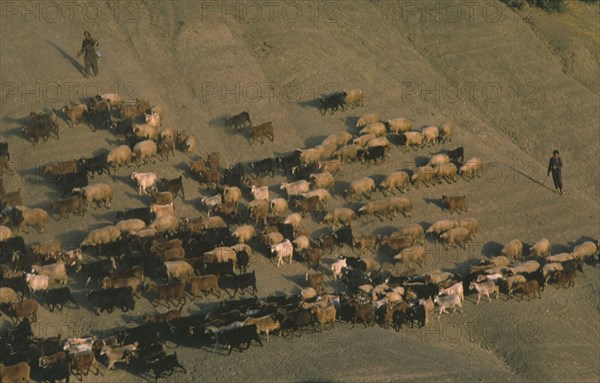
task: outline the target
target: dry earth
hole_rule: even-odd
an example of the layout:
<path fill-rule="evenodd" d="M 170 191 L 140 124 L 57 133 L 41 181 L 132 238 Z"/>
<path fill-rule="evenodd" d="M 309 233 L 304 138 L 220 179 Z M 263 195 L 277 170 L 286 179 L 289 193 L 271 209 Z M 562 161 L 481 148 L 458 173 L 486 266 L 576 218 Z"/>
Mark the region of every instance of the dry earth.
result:
<path fill-rule="evenodd" d="M 359 225 L 354 231 L 386 233 L 407 222 L 429 223 L 448 216 L 437 201 L 443 194 L 466 195 L 471 215 L 480 221 L 480 235 L 467 251 L 445 251 L 433 242 L 428 242 L 427 267 L 463 271 L 479 259 L 499 254 L 500 245 L 516 237 L 530 244 L 545 236 L 551 240 L 553 253 L 569 250 L 574 244 L 599 237 L 599 178 L 598 7 L 572 0 L 565 15 L 547 15 L 527 8 L 517 14 L 498 1 L 451 2 L 389 1 L 255 2 L 147 1 L 125 2 L 3 2 L 0 32 L 1 135 L 10 145 L 15 176 L 3 176 L 6 190 L 21 188 L 26 206 L 47 208 L 49 201 L 61 197 L 41 173 L 42 164 L 95 154 L 118 145 L 111 134 L 78 126 L 70 130 L 62 120 L 60 141 L 52 140 L 34 147 L 20 136 L 23 119 L 30 111 L 50 110 L 101 92 L 118 91 L 129 99 L 144 98 L 167 109 L 164 126 L 192 131 L 200 141 L 198 155 L 219 150 L 227 164 L 258 159 L 319 143 L 328 133 L 344 130 L 355 133 L 354 123 L 361 114 L 374 111 L 385 118 L 409 117 L 417 128 L 452 120 L 459 128 L 451 143 L 406 153 L 394 148 L 390 159 L 380 166 L 348 165 L 336 185 L 336 195 L 329 208 L 345 205 L 339 194 L 353 178 L 370 174 L 378 181 L 393 170 L 423 165 L 432 152 L 464 145 L 467 157 L 478 156 L 484 160 L 485 175 L 479 180 L 408 191 L 407 196 L 415 203 L 413 218 Z M 599 381 L 599 273 L 597 267 L 585 265 L 585 274 L 571 290 L 548 288 L 538 301 L 465 302 L 463 313 L 446 316 L 429 327 L 397 333 L 377 328 L 363 329 L 341 324 L 333 331 L 290 339 L 276 338 L 263 348 L 253 345 L 249 351 L 227 357 L 218 352 L 180 347 L 176 352 L 188 372 L 166 380 L 177 381 Z M 114 184 L 117 193 L 112 208 L 49 224 L 45 234 L 25 234 L 28 244 L 56 238 L 75 248 L 87 231 L 115 221 L 114 211 L 149 204 L 149 198 L 139 196 L 125 171 L 115 178 L 104 175 L 97 180 Z M 95 317 L 88 307 L 52 314 L 43 309 L 34 332 L 40 336 L 77 336 L 136 324 L 151 305 L 143 298 L 133 314 L 117 312 Z M 271 260 L 257 254 L 250 266 L 257 271 L 260 295 L 299 292 L 306 266 L 296 263 L 276 269 Z M 248 109 L 255 123 L 273 121 L 276 141 L 249 146 L 246 138 L 223 127 L 222 116 Z M 365 107 L 324 116 L 315 108 L 314 98 L 323 92 L 360 87 L 366 95 Z M 101 42 L 100 76 L 91 80 L 82 78 L 80 61 L 74 58 L 86 28 Z M 542 185 L 549 153 L 559 147 L 564 161 L 565 196 L 553 195 L 549 179 Z M 198 216 L 201 196 L 211 194 L 189 177 L 185 179 L 186 200 L 175 203 L 178 216 Z M 188 158 L 180 152 L 168 162 L 141 167 L 168 178 L 187 173 Z M 143 379 L 120 369 L 85 381 L 132 382 Z M 81 276 L 74 276 L 69 284 L 80 303 L 86 301 Z M 306 225 L 314 237 L 323 232 L 323 226 L 312 220 Z M 376 258 L 389 270 L 393 254 L 381 252 Z M 184 310 L 190 314 L 207 309 L 204 303 L 187 304 Z M 280 175 L 271 180 L 271 191 L 277 195 Z M 341 286 L 329 280 L 327 288 L 339 290 Z"/>

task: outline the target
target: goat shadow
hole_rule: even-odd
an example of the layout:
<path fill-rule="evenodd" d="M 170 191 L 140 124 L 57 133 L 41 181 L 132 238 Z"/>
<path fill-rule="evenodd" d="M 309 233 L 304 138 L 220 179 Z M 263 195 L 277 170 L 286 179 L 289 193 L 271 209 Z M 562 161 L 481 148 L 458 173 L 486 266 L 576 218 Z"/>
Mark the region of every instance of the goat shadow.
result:
<path fill-rule="evenodd" d="M 247 127 L 239 129 L 234 129 L 233 126 L 229 126 L 225 121 L 226 115 L 221 115 L 223 116 L 213 118 L 213 119 L 209 120 L 208 125 L 213 128 L 223 129 L 222 130 L 222 132 L 231 137 L 237 134 L 241 131 L 245 131 L 249 129 Z"/>
<path fill-rule="evenodd" d="M 67 61 L 81 73 L 85 73 L 85 71 L 84 66 L 83 66 L 71 55 L 67 53 L 64 49 L 52 42 L 48 40 L 46 40 L 47 43 L 51 45 L 60 53 L 63 58 Z"/>
<path fill-rule="evenodd" d="M 135 199 L 139 200 L 143 204 L 147 206 L 149 201 L 146 195 L 140 195 L 136 193 L 135 194 L 133 193 L 125 192 L 124 194 L 131 199 Z"/>
<path fill-rule="evenodd" d="M 10 129 L 0 128 L 0 132 L 1 132 L 3 137 L 15 136 L 16 137 L 22 138 L 28 141 L 29 141 L 24 135 L 21 128 L 27 125 L 22 123 L 22 127 L 21 127 Z"/>
<path fill-rule="evenodd" d="M 32 120 L 27 117 L 29 116 L 17 117 L 8 116 L 3 116 L 0 120 L 1 121 L 5 123 L 9 123 L 21 125 L 23 126 L 32 124 Z M 3 132 L 4 134 L 4 130 L 2 130 Z"/>
<path fill-rule="evenodd" d="M 311 241 L 316 241 L 320 236 L 325 235 L 332 235 L 332 232 L 330 228 L 326 226 L 323 226 L 316 230 L 311 233 L 310 233 L 309 237 Z M 312 243 L 310 243 L 314 246 L 316 244 Z"/>
<path fill-rule="evenodd" d="M 317 211 L 312 211 L 308 213 L 304 213 L 304 217 L 309 216 L 311 217 L 313 221 L 318 223 L 322 223 L 324 217 L 327 212 L 326 210 L 324 211 L 319 211 L 321 210 Z"/>
<path fill-rule="evenodd" d="M 305 139 L 304 143 L 305 147 L 310 148 L 314 147 L 322 143 L 323 141 L 327 136 L 323 135 L 316 135 L 318 136 L 313 136 L 306 139 Z"/>
<path fill-rule="evenodd" d="M 566 245 L 562 244 L 553 244 L 555 245 L 551 245 L 551 249 L 550 253 L 552 254 L 556 254 L 565 252 L 569 252 L 571 250 L 571 246 Z"/>
<path fill-rule="evenodd" d="M 391 258 L 399 252 L 394 250 L 388 246 L 380 246 L 377 252 L 377 256 L 378 256 L 383 259 L 393 259 Z"/>
<path fill-rule="evenodd" d="M 131 172 L 136 171 L 136 166 L 134 165 L 130 165 L 129 167 L 125 166 L 121 166 L 117 168 L 111 168 L 111 172 L 110 177 L 112 178 L 113 182 L 118 180 L 119 178 L 123 178 L 125 179 L 120 181 L 128 183 L 127 179 L 131 176 Z M 127 175 L 125 174 L 129 174 L 129 176 Z"/>
<path fill-rule="evenodd" d="M 189 163 L 187 163 L 183 161 L 182 161 L 177 164 L 173 166 L 179 173 L 196 182 L 199 183 L 203 181 L 202 177 L 192 172 Z M 199 156 L 197 159 L 190 161 L 191 162 L 201 159 Z"/>
<path fill-rule="evenodd" d="M 415 167 L 413 166 L 411 166 L 407 163 L 403 163 L 401 169 L 400 167 L 395 170 L 398 171 L 402 171 L 406 172 L 410 179 L 415 172 Z M 412 184 L 411 182 L 411 186 L 412 188 Z M 414 188 L 417 190 L 419 189 Z"/>
<path fill-rule="evenodd" d="M 319 224 L 324 224 L 324 219 L 327 213 L 328 213 L 327 209 L 323 211 L 319 210 L 320 211 L 314 211 L 310 214 L 314 221 Z"/>
<path fill-rule="evenodd" d="M 56 180 L 49 177 L 42 173 L 43 166 L 36 166 L 28 169 L 23 168 L 15 169 L 21 178 L 25 179 L 26 183 L 30 185 L 46 185 L 59 193 L 63 191 L 59 189 Z"/>
<path fill-rule="evenodd" d="M 106 156 L 109 152 L 110 151 L 104 148 L 99 148 L 101 149 L 97 149 L 92 152 L 91 157 L 94 157 L 102 155 Z M 119 141 L 117 141 L 113 143 L 116 145 L 120 145 Z M 109 139 L 105 140 L 108 141 L 108 140 Z"/>
<path fill-rule="evenodd" d="M 302 108 L 313 108 L 319 110 L 322 115 L 323 115 L 318 98 L 314 98 L 308 100 L 296 102 Z"/>
<path fill-rule="evenodd" d="M 92 228 L 87 229 L 89 230 L 74 230 L 66 232 L 60 232 L 55 235 L 56 237 L 55 239 L 59 240 L 61 243 L 65 244 L 73 242 L 73 238 L 84 238 Z M 95 228 L 101 227 L 102 226 L 106 226 L 106 224 L 97 224 Z M 78 242 L 76 247 L 80 247 Z"/>
<path fill-rule="evenodd" d="M 360 117 L 356 116 L 347 116 L 343 121 L 344 124 L 349 128 L 349 132 L 353 134 L 357 134 L 358 132 L 358 128 L 357 130 L 356 124 Z"/>
<path fill-rule="evenodd" d="M 372 178 L 375 182 L 375 184 L 376 186 L 380 184 L 386 177 L 386 175 L 384 174 L 370 174 L 369 177 Z M 379 191 L 378 190 L 376 187 L 376 191 L 375 189 L 374 193 Z"/>
<path fill-rule="evenodd" d="M 86 214 L 83 219 L 89 215 L 100 224 L 97 228 L 103 227 L 110 224 L 113 224 L 114 220 L 108 218 L 104 218 L 108 215 L 106 213 L 111 209 L 106 209 L 105 207 L 101 206 L 95 209 L 92 207 L 86 211 Z M 115 214 L 113 210 L 110 215 Z M 77 216 L 78 218 L 82 217 Z"/>
<path fill-rule="evenodd" d="M 127 170 L 127 173 L 116 174 L 114 171 L 111 175 L 114 182 L 115 181 L 119 181 L 124 184 L 129 186 L 133 189 L 137 191 L 138 188 L 136 180 L 131 178 L 131 174 L 135 171 L 139 171 L 139 169 L 136 169 L 133 165 L 128 168 L 122 169 L 121 167 L 121 170 Z"/>
<path fill-rule="evenodd" d="M 453 272 L 451 273 L 457 274 L 463 277 L 469 274 L 469 269 L 473 266 L 478 264 L 479 260 L 475 258 L 470 258 L 460 262 L 456 262 L 454 266 L 451 268 L 445 268 L 444 271 Z"/>
<path fill-rule="evenodd" d="M 590 241 L 595 243 L 598 244 L 598 238 L 594 238 L 587 236 L 581 236 L 581 237 L 574 241 L 568 241 L 567 243 L 570 247 L 574 247 L 583 243 L 587 241 Z"/>
<path fill-rule="evenodd" d="M 47 211 L 50 216 L 53 212 L 51 208 L 50 207 L 51 202 L 46 200 L 47 201 L 44 201 L 36 203 L 28 203 L 27 206 L 29 208 L 38 208 Z M 73 214 L 71 214 L 70 217 L 73 217 Z"/>
<path fill-rule="evenodd" d="M 189 206 L 195 208 L 200 212 L 206 214 L 207 210 L 205 206 L 201 201 L 204 196 L 205 193 L 201 192 L 199 197 L 195 198 L 192 199 L 188 197 L 188 198 L 184 200 L 179 197 L 179 198 L 174 199 L 174 204 L 177 199 L 181 204 Z"/>
<path fill-rule="evenodd" d="M 87 227 L 87 231 L 75 230 L 68 232 L 72 237 L 73 233 L 77 233 L 78 237 L 76 238 L 84 238 L 90 231 L 102 228 L 107 226 L 107 222 L 98 222 L 96 218 L 97 217 L 94 217 L 95 223 L 91 224 Z M 88 209 L 88 213 L 90 212 Z"/>
<path fill-rule="evenodd" d="M 297 274 L 293 275 L 289 275 L 285 277 L 288 281 L 293 282 L 297 285 L 296 286 L 292 287 L 291 291 L 287 293 L 282 294 L 283 296 L 300 295 L 300 290 L 301 292 L 304 287 L 302 286 L 306 286 L 306 279 L 305 274 Z M 270 294 L 273 295 L 275 294 Z"/>
<path fill-rule="evenodd" d="M 350 182 L 338 180 L 336 178 L 332 194 L 333 197 L 336 197 L 343 198 L 343 194 L 350 184 Z"/>
<path fill-rule="evenodd" d="M 117 139 L 116 137 L 112 138 L 110 137 L 106 137 L 104 140 L 108 145 L 112 147 L 115 146 L 119 146 L 125 144 L 127 144 L 127 139 L 121 140 Z"/>
<path fill-rule="evenodd" d="M 213 118 L 208 121 L 209 126 L 224 128 L 228 128 L 229 126 L 226 121 L 226 119 L 231 116 L 226 114 L 225 114 L 221 115 L 221 116 Z"/>
<path fill-rule="evenodd" d="M 294 283 L 298 286 L 306 286 L 306 279 L 305 274 L 295 274 L 293 275 L 285 276 L 286 279 Z M 298 292 L 292 293 L 293 294 L 297 294 L 301 291 L 296 291 Z"/>
<path fill-rule="evenodd" d="M 402 144 L 401 139 L 400 140 L 401 135 L 396 133 L 389 133 L 387 136 L 387 137 L 390 142 L 391 143 L 397 147 L 401 145 Z M 402 151 L 401 153 L 403 153 Z"/>
<path fill-rule="evenodd" d="M 216 296 L 215 293 L 211 292 L 206 297 L 203 292 L 199 297 L 195 297 L 189 292 L 185 292 L 187 305 L 189 309 L 193 307 L 200 308 L 206 307 L 207 304 L 212 303 L 218 303 L 222 301 L 224 297 L 228 295 L 225 289 L 221 288 L 221 296 L 219 297 Z M 183 317 L 184 310 L 182 310 L 182 315 Z M 158 311 L 153 312 L 158 314 Z M 191 314 L 191 310 L 187 310 L 190 312 Z"/>
<path fill-rule="evenodd" d="M 439 207 L 442 211 L 446 211 L 446 206 L 443 202 L 441 198 L 428 198 L 424 197 L 423 199 L 425 203 L 430 204 L 432 204 Z"/>
<path fill-rule="evenodd" d="M 383 237 L 391 235 L 396 231 L 398 230 L 398 227 L 394 226 L 383 226 L 381 227 L 376 228 L 373 230 L 373 234 L 379 235 Z"/>
<path fill-rule="evenodd" d="M 29 126 L 33 126 L 33 120 L 30 119 L 28 114 L 27 116 L 19 117 L 3 116 L 0 120 L 4 123 L 17 124 L 21 126 L 21 127 L 9 130 L 3 129 L 5 128 L 0 128 L 0 132 L 4 135 L 17 135 L 16 133 L 21 131 L 22 127 Z M 39 113 L 48 113 L 55 110 L 51 108 L 45 108 Z M 58 112 L 57 115 L 58 117 Z"/>
<path fill-rule="evenodd" d="M 132 315 L 124 313 L 122 313 L 121 316 L 122 321 L 126 324 L 133 323 L 140 325 L 144 323 L 143 318 L 143 314 L 142 316 L 138 315 Z M 158 311 L 154 312 L 158 314 Z"/>
<path fill-rule="evenodd" d="M 436 152 L 432 152 L 430 151 L 429 153 L 431 156 L 441 154 L 447 154 L 449 150 L 443 149 L 441 149 Z"/>
<path fill-rule="evenodd" d="M 500 255 L 503 245 L 497 242 L 491 241 L 489 241 L 482 246 L 481 255 L 486 258 L 491 258 Z"/>
<path fill-rule="evenodd" d="M 360 201 L 352 199 L 348 199 L 348 202 L 345 202 L 345 207 L 349 208 L 355 212 L 358 218 L 359 219 L 357 220 L 362 222 L 362 218 L 358 212 L 359 209 L 365 204 L 374 199 L 367 199 L 367 198 L 363 196 L 361 201 L 360 199 Z"/>
<path fill-rule="evenodd" d="M 414 157 L 414 162 L 416 167 L 424 166 L 429 162 L 429 158 L 425 156 L 418 156 Z"/>
<path fill-rule="evenodd" d="M 273 155 L 276 157 L 286 157 L 291 155 L 295 153 L 296 149 L 292 150 L 284 152 L 276 152 L 278 151 L 273 152 Z"/>
<path fill-rule="evenodd" d="M 424 221 L 419 221 L 421 222 L 414 222 L 417 223 L 423 227 L 424 229 L 425 230 L 426 230 L 432 225 L 428 222 Z"/>
<path fill-rule="evenodd" d="M 116 211 L 112 210 L 102 209 L 94 211 L 91 211 L 94 209 L 91 209 L 86 212 L 86 214 L 90 214 L 95 212 L 97 213 L 93 215 L 95 219 L 99 220 L 103 222 L 117 222 L 116 215 Z"/>
<path fill-rule="evenodd" d="M 133 161 L 131 162 L 131 166 L 132 172 L 143 172 L 141 173 L 151 172 L 156 170 L 156 166 L 164 162 L 165 161 L 160 161 L 160 157 L 156 157 L 158 158 L 155 158 L 154 162 L 150 161 L 150 160 L 145 163 L 138 163 L 137 161 Z M 157 178 L 157 182 L 159 182 L 161 178 Z M 133 180 L 129 182 L 133 182 L 137 184 L 137 182 Z"/>

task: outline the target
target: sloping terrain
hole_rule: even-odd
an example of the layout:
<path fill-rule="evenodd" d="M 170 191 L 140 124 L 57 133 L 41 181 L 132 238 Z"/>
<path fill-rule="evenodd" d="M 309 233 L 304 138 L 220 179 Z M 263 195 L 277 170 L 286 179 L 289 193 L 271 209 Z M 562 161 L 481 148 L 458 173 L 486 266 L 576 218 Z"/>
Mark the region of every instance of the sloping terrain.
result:
<path fill-rule="evenodd" d="M 271 3 L 168 1 L 106 2 L 74 4 L 73 17 L 66 17 L 66 4 L 59 3 L 64 14 L 57 22 L 43 2 L 19 3 L 16 9 L 4 5 L 0 33 L 0 76 L 2 80 L 0 140 L 9 142 L 15 176 L 2 176 L 6 191 L 21 189 L 26 206 L 48 208 L 49 201 L 61 198 L 40 168 L 49 162 L 90 156 L 120 145 L 109 131 L 91 132 L 84 124 L 71 129 L 61 120 L 60 141 L 52 139 L 33 147 L 20 133 L 26 114 L 81 102 L 95 93 L 117 91 L 131 101 L 144 98 L 167 109 L 162 126 L 193 133 L 198 139 L 198 155 L 218 150 L 225 165 L 259 159 L 318 144 L 326 135 L 342 130 L 356 134 L 355 120 L 364 113 L 378 113 L 382 118 L 411 117 L 415 129 L 451 120 L 458 127 L 451 143 L 404 153 L 396 148 L 382 165 L 346 164 L 328 208 L 347 206 L 340 195 L 351 180 L 370 175 L 378 182 L 395 169 L 421 167 L 435 151 L 464 146 L 466 158 L 477 156 L 484 161 L 484 176 L 474 181 L 411 190 L 405 195 L 414 202 L 413 217 L 359 224 L 354 232 L 386 234 L 407 221 L 428 224 L 448 216 L 438 202 L 442 194 L 467 196 L 470 216 L 478 219 L 481 233 L 467 249 L 445 251 L 437 242 L 427 242 L 427 267 L 464 272 L 476 260 L 497 255 L 502 244 L 516 237 L 530 244 L 544 237 L 551 241 L 554 253 L 566 251 L 585 240 L 597 240 L 600 234 L 600 137 L 599 100 L 597 78 L 598 26 L 584 14 L 598 10 L 587 5 L 572 6 L 566 15 L 539 16 L 533 27 L 500 2 L 404 2 L 378 1 Z M 538 300 L 481 302 L 478 307 L 468 298 L 461 313 L 443 317 L 424 329 L 405 329 L 401 333 L 339 323 L 334 331 L 275 341 L 226 358 L 219 352 L 181 347 L 176 350 L 188 374 L 171 376 L 170 381 L 476 381 L 597 381 L 599 377 L 599 275 L 597 267 L 585 265 L 585 278 L 579 277 L 574 288 L 557 290 L 550 285 Z M 87 231 L 116 221 L 114 211 L 147 205 L 151 198 L 137 195 L 129 170 L 112 177 L 104 174 L 95 181 L 114 184 L 115 196 L 111 210 L 93 210 L 85 216 L 50 222 L 44 234 L 24 234 L 28 244 L 58 237 L 67 249 L 77 247 Z M 41 336 L 76 336 L 135 324 L 144 312 L 156 310 L 143 298 L 132 313 L 93 315 L 86 302 L 82 276 L 76 274 L 69 285 L 84 308 L 52 314 L 43 309 L 34 332 Z M 277 269 L 271 260 L 257 253 L 250 266 L 257 271 L 259 295 L 298 293 L 304 286 L 305 265 L 296 263 Z M 172 160 L 139 168 L 171 179 L 183 173 L 187 199 L 175 201 L 178 217 L 200 216 L 200 197 L 212 194 L 188 176 L 189 157 L 179 151 Z M 246 137 L 223 126 L 223 116 L 249 110 L 253 123 L 274 122 L 276 140 L 250 146 Z M 322 93 L 360 87 L 366 95 L 365 106 L 322 116 L 314 100 Z M 88 80 L 81 75 L 81 61 L 74 58 L 86 28 L 100 41 L 99 77 Z M 566 195 L 552 194 L 552 180 L 545 178 L 548 158 L 555 147 L 561 150 Z M 591 55 L 582 61 L 577 55 L 569 73 L 548 41 L 558 41 L 566 48 Z M 86 381 L 142 381 L 127 371 L 104 371 L 105 377 L 87 376 Z M 304 223 L 313 238 L 324 232 L 324 225 L 311 218 Z M 393 268 L 392 253 L 381 250 L 376 257 L 386 270 Z M 184 307 L 189 314 L 205 310 L 207 304 L 195 302 Z M 279 175 L 270 181 L 272 195 L 281 195 Z M 328 279 L 326 288 L 338 291 L 342 286 Z M 578 33 L 559 39 L 577 26 Z M 92 6 L 97 14 L 82 12 Z"/>
<path fill-rule="evenodd" d="M 567 4 L 568 10 L 565 14 L 550 14 L 534 8 L 526 7 L 518 13 L 531 27 L 538 37 L 547 44 L 549 50 L 554 54 L 561 64 L 564 73 L 572 77 L 596 94 L 600 92 L 600 60 L 597 42 L 600 31 L 600 26 L 597 21 L 600 10 L 597 5 L 590 2 L 574 1 Z"/>

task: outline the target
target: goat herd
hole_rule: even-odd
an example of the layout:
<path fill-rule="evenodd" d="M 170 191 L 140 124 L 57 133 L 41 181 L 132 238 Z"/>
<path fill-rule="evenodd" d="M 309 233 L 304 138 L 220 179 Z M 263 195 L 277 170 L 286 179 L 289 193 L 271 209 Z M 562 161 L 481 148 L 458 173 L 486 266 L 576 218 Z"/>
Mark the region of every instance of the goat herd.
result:
<path fill-rule="evenodd" d="M 71 373 L 81 380 L 88 372 L 101 373 L 97 360 L 105 358 L 109 371 L 118 362 L 131 362 L 130 371 L 143 375 L 151 371 L 156 380 L 183 369 L 175 354 L 166 355 L 162 342 L 167 340 L 192 347 L 224 347 L 244 351 L 254 340 L 262 346 L 261 333 L 292 337 L 308 329 L 334 328 L 337 321 L 385 327 L 426 326 L 438 305 L 438 318 L 449 310 L 461 309 L 465 294 L 477 292 L 477 302 L 494 294 L 537 296 L 548 282 L 573 287 L 577 270 L 583 273 L 582 262 L 598 256 L 598 243 L 589 240 L 575 247 L 572 252 L 550 255 L 550 243 L 546 238 L 528 247 L 516 239 L 506 244 L 499 255 L 471 267 L 467 275 L 435 270 L 420 274 L 403 271 L 426 266 L 426 235 L 448 247 L 466 247 L 480 229 L 475 218 L 438 220 L 425 229 L 420 223 L 406 223 L 390 236 L 352 233 L 357 221 L 412 216 L 413 204 L 408 198 L 395 195 L 416 187 L 458 182 L 459 176 L 468 181 L 482 174 L 482 161 L 475 157 L 465 161 L 463 147 L 441 151 L 412 172 L 394 171 L 377 185 L 372 176 L 353 180 L 340 196 L 346 201 L 370 198 L 380 191 L 383 198 L 367 202 L 356 211 L 348 206 L 328 210 L 327 205 L 335 192 L 336 176 L 348 163 L 379 164 L 387 160 L 394 145 L 405 151 L 452 141 L 454 125 L 448 122 L 414 131 L 410 119 L 396 118 L 383 122 L 377 114 L 367 114 L 357 120 L 358 136 L 344 131 L 331 134 L 315 147 L 296 150 L 289 155 L 222 167 L 218 151 L 190 162 L 189 175 L 214 194 L 203 197 L 199 209 L 206 209 L 207 217 L 176 217 L 175 198 L 185 199 L 183 176 L 168 180 L 150 172 L 132 172 L 140 196 L 147 196 L 150 206 L 117 212 L 114 224 L 90 231 L 76 248 L 65 250 L 59 240 L 29 244 L 19 235 L 31 227 L 43 233 L 50 214 L 45 209 L 25 207 L 19 190 L 7 193 L 0 182 L 1 221 L 0 232 L 0 302 L 13 323 L 4 322 L 0 343 L 0 381 L 29 381 L 30 374 L 43 381 L 68 380 Z M 161 128 L 162 109 L 142 100 L 127 104 L 117 93 L 96 96 L 86 103 L 47 113 L 31 113 L 22 134 L 35 145 L 52 137 L 59 139 L 59 116 L 61 111 L 70 128 L 85 122 L 93 129 L 109 129 L 122 144 L 99 156 L 47 164 L 42 173 L 51 177 L 62 198 L 47 204 L 60 220 L 102 206 L 110 210 L 118 171 L 135 163 L 138 168 L 157 159 L 168 161 L 175 148 L 195 156 L 197 139 L 187 132 Z M 96 313 L 135 310 L 136 299 L 148 298 L 153 305 L 180 306 L 170 311 L 144 314 L 138 327 L 117 329 L 109 336 L 100 338 L 98 334 L 80 334 L 82 338 L 35 338 L 30 323 L 36 321 L 40 303 L 53 313 L 67 305 L 80 309 L 66 284 L 78 272 L 84 275 L 79 280 L 99 286 L 87 292 L 88 305 Z M 305 275 L 306 284 L 298 295 L 257 298 L 257 274 L 246 269 L 261 254 L 274 259 L 277 269 L 295 259 L 316 270 Z M 250 144 L 275 139 L 272 122 L 254 126 L 247 111 L 225 120 L 234 131 L 247 132 Z M 323 114 L 363 105 L 363 92 L 355 89 L 323 96 L 318 100 Z M 182 317 L 182 308 L 189 299 L 205 298 L 212 293 L 220 300 L 215 309 Z M 302 223 L 307 215 L 328 226 L 330 233 L 313 240 Z M 442 196 L 450 214 L 468 212 L 465 196 Z M 389 257 L 380 247 L 393 251 L 393 260 L 402 264 L 403 273 L 385 271 L 374 256 Z M 0 143 L 0 175 L 13 176 L 7 142 Z M 283 196 L 270 196 L 274 191 L 268 181 L 279 173 L 287 178 L 277 189 Z M 231 300 L 239 293 L 251 292 L 254 298 L 220 301 L 222 290 L 229 292 Z M 114 175 L 111 183 L 90 182 L 105 173 Z M 330 269 L 336 291 L 327 291 L 325 284 Z M 345 247 L 360 251 L 360 257 L 340 255 Z M 532 259 L 517 263 L 526 254 Z M 244 193 L 251 201 L 243 204 Z M 48 288 L 56 283 L 64 286 Z"/>

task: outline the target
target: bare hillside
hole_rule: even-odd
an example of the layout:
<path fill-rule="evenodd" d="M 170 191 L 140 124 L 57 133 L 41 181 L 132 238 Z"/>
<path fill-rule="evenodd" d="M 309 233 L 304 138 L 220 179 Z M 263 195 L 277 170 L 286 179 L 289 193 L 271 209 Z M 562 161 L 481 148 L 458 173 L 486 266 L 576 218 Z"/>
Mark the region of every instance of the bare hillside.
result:
<path fill-rule="evenodd" d="M 404 223 L 415 222 L 425 225 L 450 216 L 440 203 L 441 195 L 466 195 L 470 216 L 479 220 L 480 232 L 469 248 L 445 251 L 434 239 L 427 242 L 427 265 L 416 272 L 439 269 L 462 273 L 479 260 L 498 255 L 503 244 L 516 237 L 529 244 L 548 237 L 554 253 L 569 251 L 577 244 L 600 237 L 600 102 L 598 90 L 598 39 L 597 8 L 575 2 L 564 15 L 536 14 L 534 25 L 498 1 L 469 2 L 349 1 L 301 2 L 227 2 L 181 1 L 85 2 L 39 2 L 1 2 L 0 75 L 3 87 L 0 108 L 0 140 L 10 143 L 12 175 L 1 176 L 6 191 L 21 189 L 25 206 L 46 208 L 62 195 L 41 170 L 44 163 L 94 156 L 122 144 L 108 131 L 92 132 L 84 123 L 71 129 L 60 119 L 60 140 L 50 139 L 34 147 L 20 132 L 30 111 L 50 111 L 104 92 L 119 92 L 131 102 L 144 98 L 166 109 L 162 126 L 193 133 L 199 141 L 197 156 L 219 151 L 224 166 L 260 159 L 319 144 L 329 134 L 343 130 L 357 135 L 356 120 L 365 113 L 377 113 L 385 120 L 396 117 L 412 118 L 414 130 L 451 121 L 458 127 L 451 142 L 405 152 L 393 146 L 390 157 L 380 165 L 347 164 L 338 178 L 328 210 L 346 205 L 357 210 L 362 203 L 346 203 L 341 195 L 351 180 L 371 175 L 378 184 L 390 172 L 424 165 L 434 152 L 464 146 L 466 159 L 479 156 L 485 164 L 483 178 L 409 190 L 405 195 L 414 203 L 413 216 L 359 223 L 354 232 L 388 234 Z M 335 330 L 289 338 L 279 338 L 226 358 L 221 350 L 180 347 L 175 350 L 187 371 L 165 380 L 182 382 L 315 381 L 597 381 L 600 377 L 600 276 L 596 263 L 584 265 L 585 277 L 579 275 L 573 289 L 546 288 L 539 300 L 500 299 L 475 305 L 472 296 L 463 303 L 463 312 L 445 316 L 422 329 L 387 330 L 338 323 Z M 141 323 L 143 313 L 157 310 L 143 297 L 133 313 L 114 312 L 95 317 L 86 299 L 85 277 L 73 272 L 69 285 L 82 308 L 53 314 L 42 308 L 34 331 L 38 336 L 104 334 Z M 42 235 L 33 230 L 23 236 L 28 244 L 58 238 L 67 249 L 76 248 L 89 230 L 116 222 L 115 211 L 150 205 L 151 197 L 139 196 L 130 175 L 134 167 L 112 176 L 104 174 L 92 181 L 112 184 L 116 193 L 110 210 L 91 210 L 85 216 L 50 222 Z M 186 198 L 174 201 L 178 218 L 205 215 L 199 199 L 214 193 L 190 177 L 188 164 L 194 157 L 177 151 L 174 158 L 138 168 L 171 179 L 183 173 Z M 257 272 L 259 295 L 298 293 L 305 285 L 306 265 L 296 262 L 277 269 L 272 259 L 256 252 L 249 267 Z M 276 140 L 249 145 L 247 136 L 226 128 L 222 118 L 248 109 L 254 124 L 272 121 Z M 314 99 L 323 93 L 360 87 L 365 95 L 365 106 L 322 116 Z M 75 57 L 86 29 L 100 41 L 99 77 L 83 78 L 82 60 Z M 561 149 L 565 195 L 553 194 L 552 179 L 546 179 L 546 164 L 553 149 Z M 144 381 L 120 364 L 115 372 L 103 369 L 104 377 L 88 376 L 83 380 L 103 382 Z M 304 224 L 314 239 L 327 231 L 320 215 L 308 216 Z M 218 300 L 214 297 L 185 305 L 185 314 L 204 312 Z M 394 270 L 393 254 L 387 248 L 374 255 L 385 271 Z M 279 174 L 269 180 L 271 196 L 285 196 L 278 185 L 286 179 Z M 353 254 L 345 247 L 325 258 L 321 271 L 326 272 L 338 254 Z M 327 277 L 326 289 L 339 292 L 344 286 Z M 2 310 L 1 326 L 9 326 L 8 311 Z"/>

